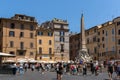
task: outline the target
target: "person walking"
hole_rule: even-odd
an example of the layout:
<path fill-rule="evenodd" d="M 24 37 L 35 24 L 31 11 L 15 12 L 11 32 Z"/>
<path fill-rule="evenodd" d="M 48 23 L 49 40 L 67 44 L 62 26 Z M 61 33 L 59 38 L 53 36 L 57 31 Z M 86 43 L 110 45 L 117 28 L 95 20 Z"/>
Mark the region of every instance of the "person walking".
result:
<path fill-rule="evenodd" d="M 83 76 L 86 75 L 87 75 L 87 65 L 85 61 L 83 64 Z"/>
<path fill-rule="evenodd" d="M 98 74 L 99 65 L 98 67 L 98 61 L 96 60 L 94 64 L 95 75 L 97 76 Z"/>
<path fill-rule="evenodd" d="M 24 65 L 25 73 L 27 71 L 28 65 L 26 62 Z"/>
<path fill-rule="evenodd" d="M 16 75 L 17 67 L 16 62 L 14 65 L 13 63 L 13 67 L 12 71 L 13 75 Z"/>
<path fill-rule="evenodd" d="M 20 65 L 19 70 L 20 74 L 24 74 L 23 65 L 23 63 L 20 63 Z"/>
<path fill-rule="evenodd" d="M 57 80 L 62 80 L 63 70 L 63 68 L 62 63 L 59 63 L 58 71 L 57 75 L 58 73 L 57 77 L 58 76 Z"/>
<path fill-rule="evenodd" d="M 110 79 L 111 80 L 112 80 L 113 69 L 113 65 L 111 61 L 109 61 L 108 64 L 108 75 Z"/>
<path fill-rule="evenodd" d="M 118 61 L 117 64 L 117 79 L 120 79 L 120 61 Z"/>
<path fill-rule="evenodd" d="M 90 63 L 90 65 L 91 73 L 94 74 L 94 69 L 95 71 L 94 65 L 92 60 Z"/>

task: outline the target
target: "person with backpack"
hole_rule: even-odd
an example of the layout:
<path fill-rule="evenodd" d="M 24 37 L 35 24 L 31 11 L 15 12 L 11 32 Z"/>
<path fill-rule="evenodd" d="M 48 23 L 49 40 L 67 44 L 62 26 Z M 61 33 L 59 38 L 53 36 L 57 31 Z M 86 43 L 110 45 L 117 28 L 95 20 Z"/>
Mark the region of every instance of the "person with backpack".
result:
<path fill-rule="evenodd" d="M 108 64 L 108 75 L 110 79 L 111 80 L 112 80 L 113 69 L 113 65 L 112 61 L 109 61 Z"/>

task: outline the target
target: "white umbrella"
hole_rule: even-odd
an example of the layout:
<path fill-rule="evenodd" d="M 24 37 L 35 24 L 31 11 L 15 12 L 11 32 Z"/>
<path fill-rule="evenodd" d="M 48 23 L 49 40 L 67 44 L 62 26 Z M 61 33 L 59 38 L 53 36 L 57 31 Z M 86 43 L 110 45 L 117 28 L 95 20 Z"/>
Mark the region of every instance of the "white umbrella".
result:
<path fill-rule="evenodd" d="M 0 52 L 0 56 L 3 57 L 15 57 L 15 55 L 9 54 L 8 53 L 4 53 Z"/>
<path fill-rule="evenodd" d="M 23 58 L 19 58 L 18 60 L 17 58 L 17 62 L 24 63 L 25 62 L 29 62 L 27 60 Z"/>

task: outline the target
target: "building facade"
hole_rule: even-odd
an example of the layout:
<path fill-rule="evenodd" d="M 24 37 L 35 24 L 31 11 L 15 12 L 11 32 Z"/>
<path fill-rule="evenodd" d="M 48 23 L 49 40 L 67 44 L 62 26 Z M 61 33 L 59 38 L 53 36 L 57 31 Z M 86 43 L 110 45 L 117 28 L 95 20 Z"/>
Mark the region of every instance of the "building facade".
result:
<path fill-rule="evenodd" d="M 39 29 L 38 30 L 38 31 L 41 36 L 41 31 L 43 36 L 44 35 L 45 36 L 40 37 L 38 34 L 37 39 L 37 40 L 41 40 L 43 41 L 43 45 L 39 45 L 39 44 L 38 42 L 38 46 L 37 46 L 39 52 L 38 52 L 40 55 L 39 51 L 40 53 L 40 50 L 41 52 L 40 47 L 42 47 L 42 53 L 41 53 L 42 56 L 39 55 L 38 58 L 39 57 L 43 60 L 56 61 L 54 62 L 63 61 L 69 61 L 69 30 L 67 21 L 62 20 L 58 19 L 54 18 L 56 19 L 53 19 L 53 20 L 42 23 Z M 49 33 L 50 35 L 50 36 L 48 35 Z M 52 44 L 49 44 L 50 43 Z"/>
<path fill-rule="evenodd" d="M 70 47 L 69 45 L 70 49 L 70 60 L 76 61 L 76 59 L 80 49 L 80 36 L 82 35 L 75 33 L 77 34 L 70 33 L 70 38 L 69 39 L 70 45 L 69 43 Z"/>
<path fill-rule="evenodd" d="M 55 61 L 69 61 L 69 31 L 68 22 L 66 20 L 54 19 L 52 21 L 54 29 L 54 49 Z"/>
<path fill-rule="evenodd" d="M 53 31 L 50 27 L 49 29 L 48 26 L 42 24 L 39 28 L 38 26 L 37 33 L 37 60 L 42 61 L 53 62 L 54 60 L 54 52 L 53 54 L 54 48 L 54 38 Z"/>
<path fill-rule="evenodd" d="M 29 59 L 35 59 L 36 55 L 36 35 L 35 37 L 36 31 L 37 23 L 34 17 L 32 17 L 24 15 L 17 14 L 11 18 L 0 18 L 0 41 L 1 39 L 0 44 L 0 51 L 3 52 L 11 54 L 13 54 L 17 57 L 12 59 L 10 57 L 10 60 L 17 61 L 25 60 L 27 61 Z"/>

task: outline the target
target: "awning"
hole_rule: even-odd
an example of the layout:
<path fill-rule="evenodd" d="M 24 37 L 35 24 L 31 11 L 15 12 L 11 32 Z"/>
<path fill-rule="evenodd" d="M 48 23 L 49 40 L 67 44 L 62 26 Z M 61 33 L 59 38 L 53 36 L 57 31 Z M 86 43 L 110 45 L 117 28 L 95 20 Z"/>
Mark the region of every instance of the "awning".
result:
<path fill-rule="evenodd" d="M 0 52 L 0 57 L 14 57 L 16 56 L 11 54 L 5 53 L 4 53 Z"/>

